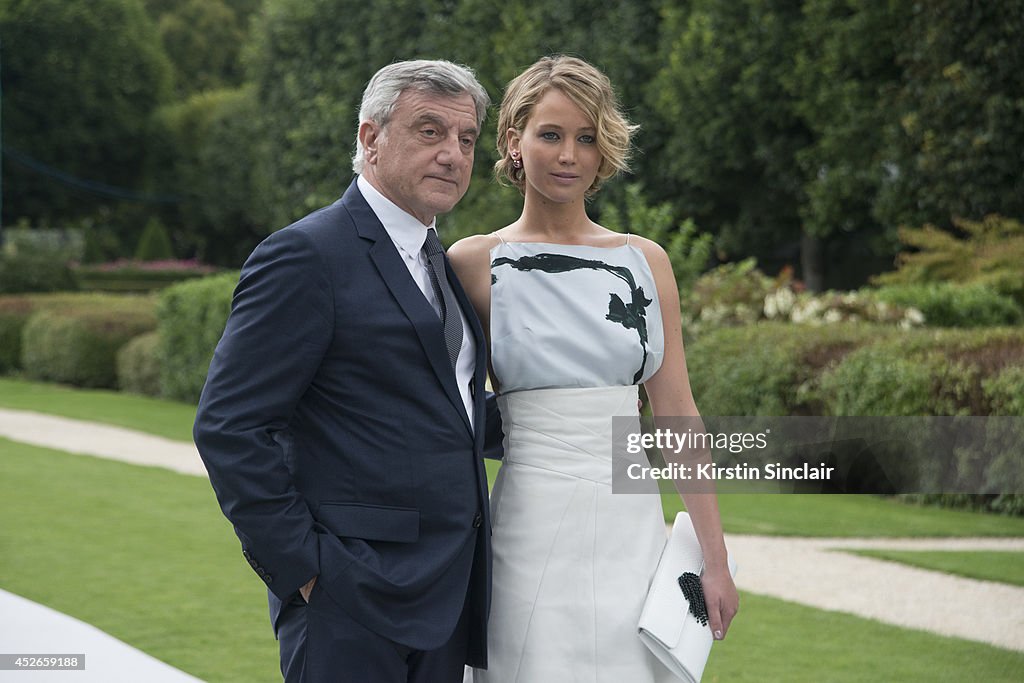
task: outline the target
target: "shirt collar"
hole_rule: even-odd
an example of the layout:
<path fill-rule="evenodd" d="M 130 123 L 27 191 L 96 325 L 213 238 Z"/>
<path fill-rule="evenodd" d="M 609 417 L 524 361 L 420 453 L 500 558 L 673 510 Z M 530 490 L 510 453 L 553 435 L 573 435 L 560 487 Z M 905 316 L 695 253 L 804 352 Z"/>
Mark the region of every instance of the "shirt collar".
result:
<path fill-rule="evenodd" d="M 383 225 L 386 231 L 394 243 L 409 254 L 416 255 L 421 251 L 426 238 L 428 228 L 436 230 L 436 218 L 429 226 L 425 226 L 416 218 L 403 210 L 382 194 L 366 179 L 361 174 L 357 179 L 357 185 L 364 198 Z"/>

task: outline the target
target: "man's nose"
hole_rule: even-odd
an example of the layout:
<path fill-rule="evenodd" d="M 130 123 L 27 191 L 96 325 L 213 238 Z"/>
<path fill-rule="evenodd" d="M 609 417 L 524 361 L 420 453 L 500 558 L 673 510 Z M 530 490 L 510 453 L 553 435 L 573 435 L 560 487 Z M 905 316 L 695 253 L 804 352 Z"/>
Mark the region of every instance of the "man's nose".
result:
<path fill-rule="evenodd" d="M 442 142 L 439 147 L 437 158 L 438 162 L 444 165 L 454 165 L 462 156 L 461 143 L 458 135 L 448 135 Z"/>

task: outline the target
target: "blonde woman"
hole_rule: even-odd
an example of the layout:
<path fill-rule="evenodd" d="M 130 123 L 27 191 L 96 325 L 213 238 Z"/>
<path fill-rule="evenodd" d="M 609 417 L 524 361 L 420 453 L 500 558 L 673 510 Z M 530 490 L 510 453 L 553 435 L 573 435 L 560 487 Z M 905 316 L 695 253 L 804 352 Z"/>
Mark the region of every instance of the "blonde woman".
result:
<path fill-rule="evenodd" d="M 492 495 L 494 566 L 487 670 L 474 670 L 476 682 L 668 681 L 671 675 L 646 649 L 635 632 L 639 613 L 665 540 L 665 524 L 658 495 L 611 495 L 611 417 L 637 414 L 638 385 L 643 383 L 655 415 L 697 416 L 685 365 L 676 281 L 664 250 L 649 239 L 613 232 L 589 220 L 584 203 L 605 181 L 626 168 L 633 128 L 623 115 L 607 77 L 587 62 L 567 56 L 544 57 L 508 84 L 499 114 L 497 176 L 524 194 L 522 214 L 515 222 L 490 234 L 466 238 L 449 249 L 450 258 L 484 326 L 490 348 L 491 380 L 499 399 L 506 438 L 504 462 Z M 707 562 L 702 581 L 715 638 L 723 638 L 739 603 L 729 570 L 716 500 L 712 494 L 684 496 Z"/>

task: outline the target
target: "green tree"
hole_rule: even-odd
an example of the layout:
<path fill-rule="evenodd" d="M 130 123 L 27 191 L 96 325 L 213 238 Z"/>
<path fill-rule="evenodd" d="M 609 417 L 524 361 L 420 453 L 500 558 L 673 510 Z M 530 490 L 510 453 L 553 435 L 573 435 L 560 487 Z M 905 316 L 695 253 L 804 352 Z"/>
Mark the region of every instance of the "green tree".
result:
<path fill-rule="evenodd" d="M 815 249 L 824 256 L 827 246 L 839 246 L 870 271 L 889 261 L 896 248 L 895 227 L 882 224 L 875 215 L 875 201 L 891 168 L 884 130 L 892 115 L 889 105 L 900 79 L 896 58 L 907 17 L 907 5 L 897 0 L 805 0 L 793 70 L 785 78 L 793 97 L 794 110 L 812 134 L 812 141 L 795 155 L 805 183 L 799 213 L 805 237 L 804 278 L 822 283 L 827 272 L 811 277 L 815 265 L 805 252 Z M 835 258 L 819 260 L 818 267 L 836 262 Z M 860 282 L 866 273 L 857 273 Z"/>
<path fill-rule="evenodd" d="M 158 28 L 164 48 L 175 67 L 177 92 L 182 95 L 205 90 L 241 85 L 243 74 L 239 56 L 245 37 L 245 23 L 224 0 L 187 0 L 174 11 L 162 14 L 159 19 Z"/>
<path fill-rule="evenodd" d="M 144 189 L 151 112 L 171 94 L 171 68 L 157 36 L 156 29 L 138 0 L 0 0 L 0 32 L 3 36 L 3 117 L 5 154 L 3 171 L 4 223 L 24 215 L 37 222 L 58 222 L 91 214 L 111 199 L 96 183 L 132 190 Z M 92 184 L 70 186 L 57 180 L 61 173 Z M 12 162 L 11 151 L 18 155 L 19 162 Z"/>
<path fill-rule="evenodd" d="M 892 174 L 880 191 L 875 213 L 889 224 L 914 225 L 929 223 L 949 227 L 954 217 L 978 219 L 992 213 L 1024 218 L 1024 73 L 1024 0 L 978 3 L 936 0 L 913 4 L 896 59 L 901 69 L 901 87 L 895 95 L 892 116 L 887 128 Z"/>
<path fill-rule="evenodd" d="M 254 180 L 258 193 L 266 199 L 266 213 L 260 217 L 262 223 L 273 228 L 284 226 L 298 217 L 337 199 L 351 178 L 350 159 L 354 146 L 359 102 L 366 83 L 378 68 L 397 59 L 448 56 L 452 52 L 442 40 L 445 23 L 457 21 L 450 4 L 436 0 L 425 2 L 398 0 L 386 3 L 368 3 L 357 0 L 269 0 L 252 25 L 252 38 L 247 47 L 249 74 L 259 111 L 259 135 L 267 147 Z"/>
<path fill-rule="evenodd" d="M 657 156 L 657 167 L 648 169 L 646 181 L 654 201 L 671 200 L 680 216 L 689 216 L 715 235 L 719 257 L 731 259 L 753 254 L 765 261 L 777 260 L 779 250 L 796 242 L 801 235 L 799 209 L 803 199 L 803 177 L 796 162 L 796 154 L 811 142 L 810 132 L 794 110 L 793 96 L 785 86 L 801 16 L 801 3 L 796 0 L 742 0 L 726 3 L 713 0 L 695 0 L 686 7 L 664 7 L 660 54 L 661 69 L 650 83 L 647 98 L 656 116 L 663 146 Z"/>
<path fill-rule="evenodd" d="M 364 85 L 378 68 L 396 59 L 443 58 L 471 65 L 497 104 L 506 82 L 542 55 L 558 52 L 576 53 L 603 68 L 619 88 L 627 108 L 643 107 L 640 84 L 653 69 L 654 54 L 636 48 L 624 36 L 654 35 L 658 22 L 652 3 L 599 3 L 594 0 L 553 3 L 520 0 L 499 4 L 478 0 L 367 3 L 350 0 L 270 0 L 255 22 L 247 55 L 262 127 L 261 138 L 267 141 L 265 160 L 256 181 L 270 206 L 265 223 L 277 227 L 336 198 L 351 177 L 348 159 L 353 148 L 358 105 Z M 479 144 L 473 183 L 465 200 L 442 223 L 448 237 L 494 229 L 516 217 L 520 200 L 516 191 L 495 186 L 490 179 L 494 156 L 494 119 L 492 115 Z"/>
<path fill-rule="evenodd" d="M 256 245 L 270 231 L 271 226 L 261 225 L 258 218 L 263 205 L 254 180 L 254 171 L 264 147 L 257 130 L 258 111 L 251 87 L 196 93 L 183 102 L 162 108 L 155 117 L 166 157 L 171 160 L 163 170 L 163 183 L 182 197 L 174 218 L 177 243 L 206 262 L 237 268 Z"/>

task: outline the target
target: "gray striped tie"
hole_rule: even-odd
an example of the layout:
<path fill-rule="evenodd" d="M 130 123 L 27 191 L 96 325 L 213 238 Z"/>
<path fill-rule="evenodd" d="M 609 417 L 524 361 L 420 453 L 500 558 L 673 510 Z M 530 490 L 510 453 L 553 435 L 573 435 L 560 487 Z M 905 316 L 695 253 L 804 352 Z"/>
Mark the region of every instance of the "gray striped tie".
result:
<path fill-rule="evenodd" d="M 445 271 L 444 251 L 435 230 L 428 228 L 426 239 L 423 246 L 423 251 L 428 259 L 430 279 L 435 294 L 441 306 L 441 318 L 443 323 L 445 342 L 453 369 L 455 368 L 462 343 L 463 329 L 457 301 L 449 284 Z"/>

